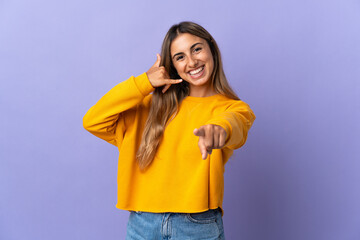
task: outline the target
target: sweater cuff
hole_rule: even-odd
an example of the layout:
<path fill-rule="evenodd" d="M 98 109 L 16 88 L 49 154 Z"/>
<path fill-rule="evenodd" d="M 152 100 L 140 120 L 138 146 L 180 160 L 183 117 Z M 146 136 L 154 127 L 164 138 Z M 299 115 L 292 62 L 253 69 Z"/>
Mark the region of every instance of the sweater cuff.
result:
<path fill-rule="evenodd" d="M 143 96 L 145 96 L 151 93 L 155 88 L 151 85 L 150 80 L 149 80 L 147 75 L 145 71 L 144 73 L 136 77 L 135 78 L 134 80 L 136 85 Z"/>

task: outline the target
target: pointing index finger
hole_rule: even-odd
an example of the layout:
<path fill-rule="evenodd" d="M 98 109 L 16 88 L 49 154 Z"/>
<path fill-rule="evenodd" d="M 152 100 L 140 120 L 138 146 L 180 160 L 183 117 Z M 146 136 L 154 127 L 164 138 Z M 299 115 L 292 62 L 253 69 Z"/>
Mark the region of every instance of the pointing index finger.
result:
<path fill-rule="evenodd" d="M 199 129 L 194 129 L 193 133 L 197 136 L 205 136 L 205 132 L 203 128 L 197 128 Z"/>

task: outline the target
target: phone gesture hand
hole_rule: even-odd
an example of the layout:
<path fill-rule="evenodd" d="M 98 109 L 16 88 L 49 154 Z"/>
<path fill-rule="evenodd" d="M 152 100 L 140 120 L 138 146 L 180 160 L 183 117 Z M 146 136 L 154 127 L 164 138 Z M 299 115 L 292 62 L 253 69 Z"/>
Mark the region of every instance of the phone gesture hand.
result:
<path fill-rule="evenodd" d="M 165 85 L 165 86 L 162 90 L 163 93 L 165 93 L 169 87 L 173 84 L 176 84 L 182 82 L 182 79 L 171 79 L 164 66 L 160 66 L 161 61 L 161 57 L 158 53 L 157 55 L 157 59 L 155 63 L 146 73 L 152 86 L 155 87 L 159 87 Z"/>

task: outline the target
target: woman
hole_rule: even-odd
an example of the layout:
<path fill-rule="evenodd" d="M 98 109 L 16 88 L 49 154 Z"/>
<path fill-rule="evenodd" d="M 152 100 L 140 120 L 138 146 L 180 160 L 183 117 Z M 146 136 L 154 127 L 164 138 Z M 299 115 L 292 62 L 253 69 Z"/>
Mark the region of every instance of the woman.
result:
<path fill-rule="evenodd" d="M 132 76 L 114 87 L 99 100 L 83 117 L 84 129 L 118 147 L 119 151 L 118 174 L 118 197 L 116 207 L 130 212 L 127 228 L 127 239 L 161 239 L 166 236 L 175 239 L 225 239 L 222 219 L 223 213 L 222 205 L 224 190 L 224 172 L 226 163 L 234 150 L 245 144 L 248 131 L 256 117 L 247 103 L 240 100 L 228 84 L 223 70 L 220 53 L 216 42 L 204 28 L 194 22 L 182 22 L 171 27 L 165 37 L 162 45 L 161 56 L 157 55 L 156 63 L 146 72 L 136 77 Z"/>

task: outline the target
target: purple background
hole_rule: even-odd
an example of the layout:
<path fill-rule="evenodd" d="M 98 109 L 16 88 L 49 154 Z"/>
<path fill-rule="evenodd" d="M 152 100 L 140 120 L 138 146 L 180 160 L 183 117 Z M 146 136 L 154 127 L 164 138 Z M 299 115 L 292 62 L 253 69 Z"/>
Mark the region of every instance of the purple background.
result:
<path fill-rule="evenodd" d="M 172 24 L 185 20 L 195 21 L 202 25 L 214 36 L 222 52 L 225 70 L 230 83 L 244 101 L 250 104 L 257 117 L 245 146 L 236 152 L 227 164 L 225 173 L 224 224 L 227 239 L 268 240 L 360 240 L 360 126 L 360 2 L 353 0 L 320 0 L 316 1 L 262 0 L 230 1 L 219 3 L 204 1 L 108 1 L 81 0 L 47 1 L 43 0 L 23 1 L 2 1 L 0 5 L 0 109 L 1 113 L 0 164 L 0 240 L 74 239 L 124 239 L 129 212 L 115 208 L 116 200 L 117 148 L 85 131 L 82 126 L 82 118 L 86 112 L 98 99 L 119 82 L 147 71 L 154 63 L 165 33 Z"/>

